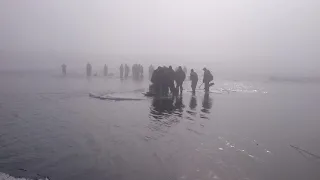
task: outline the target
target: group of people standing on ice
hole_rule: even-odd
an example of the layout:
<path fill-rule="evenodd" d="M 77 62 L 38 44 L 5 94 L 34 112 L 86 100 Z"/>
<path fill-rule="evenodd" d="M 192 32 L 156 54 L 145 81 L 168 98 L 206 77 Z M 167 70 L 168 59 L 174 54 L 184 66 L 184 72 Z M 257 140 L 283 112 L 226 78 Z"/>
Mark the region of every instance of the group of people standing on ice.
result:
<path fill-rule="evenodd" d="M 140 64 L 134 64 L 132 67 L 132 77 L 135 79 L 139 79 L 143 77 L 143 66 Z M 130 68 L 126 63 L 125 65 L 121 64 L 119 69 L 120 71 L 120 78 L 128 78 L 130 73 Z"/>
<path fill-rule="evenodd" d="M 177 67 L 176 70 L 173 70 L 172 66 L 167 67 L 165 66 L 159 66 L 156 70 L 151 64 L 149 67 L 149 77 L 152 83 L 149 88 L 150 95 L 166 96 L 170 93 L 173 95 L 177 95 L 182 94 L 183 88 L 183 83 L 186 79 L 187 67 L 182 68 L 181 66 Z M 204 86 L 205 92 L 209 92 L 209 87 L 215 84 L 210 82 L 213 80 L 213 76 L 211 72 L 207 69 L 203 68 L 204 73 L 203 78 L 203 82 Z M 143 77 L 143 66 L 140 64 L 134 64 L 132 67 L 132 77 L 135 79 L 139 79 Z M 198 83 L 198 74 L 191 68 L 190 76 L 192 92 L 195 93 L 196 88 Z M 121 64 L 119 69 L 120 71 L 120 78 L 125 78 L 129 77 L 130 68 L 126 63 L 125 65 Z M 87 63 L 86 72 L 87 76 L 92 76 L 92 67 L 90 63 Z M 61 66 L 63 75 L 67 75 L 67 66 L 64 64 Z M 108 66 L 104 64 L 104 76 L 108 76 Z"/>
<path fill-rule="evenodd" d="M 149 87 L 149 94 L 151 95 L 162 96 L 166 96 L 170 93 L 173 95 L 177 95 L 182 94 L 183 88 L 183 82 L 185 81 L 186 77 L 186 68 L 182 69 L 181 65 L 174 71 L 170 65 L 169 67 L 163 66 L 164 67 L 159 66 L 156 70 L 152 71 L 152 66 L 149 67 L 149 72 L 152 72 L 151 80 L 152 84 Z M 204 68 L 203 70 L 204 72 L 203 83 L 205 86 L 205 92 L 209 92 L 209 88 L 215 83 L 210 83 L 213 79 L 213 75 L 212 74 L 208 69 Z M 195 93 L 198 81 L 198 76 L 196 72 L 192 69 L 191 68 L 190 76 L 192 92 Z"/>

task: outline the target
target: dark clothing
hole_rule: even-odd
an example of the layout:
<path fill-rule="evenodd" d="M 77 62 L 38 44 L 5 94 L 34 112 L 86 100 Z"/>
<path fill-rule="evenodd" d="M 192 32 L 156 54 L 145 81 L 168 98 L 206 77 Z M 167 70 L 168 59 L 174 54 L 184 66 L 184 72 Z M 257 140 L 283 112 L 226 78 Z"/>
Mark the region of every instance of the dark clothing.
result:
<path fill-rule="evenodd" d="M 176 89 L 174 83 L 174 81 L 170 81 L 169 84 L 169 88 L 172 95 L 176 95 Z"/>
<path fill-rule="evenodd" d="M 123 74 L 124 68 L 122 64 L 120 67 L 120 78 L 123 78 Z"/>
<path fill-rule="evenodd" d="M 183 89 L 182 85 L 186 77 L 186 76 L 184 72 L 180 67 L 175 73 L 175 79 L 177 86 L 176 85 L 176 90 L 178 93 L 180 89 L 180 93 L 182 93 Z"/>
<path fill-rule="evenodd" d="M 161 80 L 162 80 L 162 84 L 163 94 L 165 96 L 167 96 L 169 92 L 170 79 L 169 74 L 169 68 L 165 67 L 162 68 L 163 72 L 163 76 Z"/>
<path fill-rule="evenodd" d="M 105 64 L 104 69 L 104 76 L 108 76 L 108 68 Z"/>
<path fill-rule="evenodd" d="M 173 69 L 172 68 L 168 68 L 167 72 L 168 82 L 169 80 L 168 84 L 171 94 L 172 94 L 174 95 L 176 91 L 175 86 L 174 88 L 175 73 Z"/>
<path fill-rule="evenodd" d="M 125 65 L 125 77 L 127 78 L 129 74 L 129 73 L 130 69 L 129 71 L 129 66 L 127 65 Z"/>
<path fill-rule="evenodd" d="M 168 78 L 172 81 L 176 80 L 175 79 L 175 73 L 173 69 L 172 68 L 168 68 L 167 72 L 168 76 Z"/>
<path fill-rule="evenodd" d="M 177 82 L 176 87 L 177 95 L 180 91 L 181 94 L 183 90 L 183 82 Z"/>
<path fill-rule="evenodd" d="M 197 73 L 193 72 L 190 73 L 191 87 L 193 92 L 195 92 L 196 87 L 198 82 L 198 77 Z"/>
<path fill-rule="evenodd" d="M 154 71 L 154 69 L 152 65 L 149 67 L 149 76 L 150 80 Z"/>
<path fill-rule="evenodd" d="M 153 73 L 152 78 L 151 76 L 151 81 L 154 85 L 155 92 L 157 96 L 162 96 L 164 93 L 164 76 L 165 74 L 163 68 L 160 67 L 156 69 Z"/>
<path fill-rule="evenodd" d="M 87 76 L 91 76 L 92 72 L 92 68 L 91 64 L 87 64 L 87 69 L 86 73 L 87 71 Z"/>
<path fill-rule="evenodd" d="M 213 83 L 209 83 L 213 80 L 213 76 L 209 70 L 205 70 L 204 73 L 203 82 L 205 86 L 205 91 L 208 92 L 209 92 L 210 85 L 211 86 L 213 85 Z"/>
<path fill-rule="evenodd" d="M 157 81 L 158 79 L 158 75 L 159 69 L 160 68 L 156 69 L 153 73 L 151 77 L 151 81 L 154 85 Z"/>
<path fill-rule="evenodd" d="M 140 76 L 138 76 L 142 78 L 143 76 L 143 66 L 141 64 L 139 67 L 140 71 L 138 72 L 140 72 Z"/>
<path fill-rule="evenodd" d="M 67 71 L 66 73 L 67 69 L 66 71 L 67 66 L 64 64 L 60 67 L 62 67 L 62 71 L 63 75 L 66 75 Z"/>

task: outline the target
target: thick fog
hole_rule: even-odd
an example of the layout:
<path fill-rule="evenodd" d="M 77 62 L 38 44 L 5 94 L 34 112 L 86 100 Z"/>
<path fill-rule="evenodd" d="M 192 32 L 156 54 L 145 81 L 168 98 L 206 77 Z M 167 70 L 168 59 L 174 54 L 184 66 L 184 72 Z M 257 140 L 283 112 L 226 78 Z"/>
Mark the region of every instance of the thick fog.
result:
<path fill-rule="evenodd" d="M 127 61 L 170 61 L 175 60 L 180 63 L 189 62 L 216 62 L 235 69 L 242 67 L 254 67 L 265 70 L 270 69 L 289 71 L 301 71 L 315 72 L 320 66 L 319 58 L 320 38 L 320 2 L 316 0 L 97 0 L 93 1 L 85 0 L 56 0 L 52 1 L 34 0 L 23 1 L 1 0 L 0 5 L 0 33 L 1 69 L 16 67 L 34 67 L 49 68 L 65 62 L 70 64 L 83 63 L 90 61 L 103 64 L 103 60 L 107 60 L 126 58 Z"/>

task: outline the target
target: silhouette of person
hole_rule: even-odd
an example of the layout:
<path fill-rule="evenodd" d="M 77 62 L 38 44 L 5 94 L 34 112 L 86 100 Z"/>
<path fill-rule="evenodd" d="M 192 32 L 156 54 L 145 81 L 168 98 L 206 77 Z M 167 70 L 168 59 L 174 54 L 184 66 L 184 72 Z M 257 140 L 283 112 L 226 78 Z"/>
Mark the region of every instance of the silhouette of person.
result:
<path fill-rule="evenodd" d="M 121 64 L 120 69 L 120 77 L 122 80 L 123 76 L 124 70 L 123 64 Z"/>
<path fill-rule="evenodd" d="M 61 67 L 62 69 L 62 74 L 65 76 L 67 73 L 67 67 L 64 63 Z"/>
<path fill-rule="evenodd" d="M 87 75 L 89 78 L 92 74 L 92 67 L 90 63 L 87 63 L 86 70 Z"/>
<path fill-rule="evenodd" d="M 155 94 L 158 96 L 161 96 L 163 92 L 162 89 L 162 83 L 163 71 L 162 67 L 159 66 L 154 72 L 151 78 L 151 82 L 153 83 L 154 87 Z"/>
<path fill-rule="evenodd" d="M 175 72 L 172 68 L 172 66 L 169 66 L 168 70 L 167 71 L 167 75 L 169 79 L 168 78 L 169 85 L 168 83 L 170 91 L 172 95 L 176 95 L 176 91 L 174 83 L 175 77 Z"/>
<path fill-rule="evenodd" d="M 108 67 L 105 63 L 104 68 L 104 76 L 108 76 Z"/>
<path fill-rule="evenodd" d="M 183 90 L 183 86 L 182 86 L 184 81 L 186 77 L 186 75 L 182 69 L 182 68 L 180 65 L 175 73 L 175 77 L 176 83 L 177 84 L 176 89 L 177 93 L 178 93 L 180 89 L 180 93 L 181 95 Z"/>
<path fill-rule="evenodd" d="M 151 64 L 149 67 L 149 76 L 150 80 L 154 71 L 154 68 Z"/>
<path fill-rule="evenodd" d="M 163 66 L 163 72 L 161 82 L 162 80 L 162 86 L 163 94 L 161 95 L 166 96 L 168 96 L 169 89 L 170 79 L 168 75 L 169 75 L 168 72 L 169 68 L 168 68 L 165 66 Z"/>
<path fill-rule="evenodd" d="M 140 76 L 138 77 L 143 78 L 143 74 L 144 70 L 143 71 L 143 67 L 140 63 L 139 68 L 140 66 L 140 70 L 139 73 L 140 71 Z"/>
<path fill-rule="evenodd" d="M 210 85 L 211 86 L 215 84 L 213 83 L 209 83 L 213 80 L 213 76 L 212 74 L 208 69 L 204 68 L 203 69 L 204 71 L 203 82 L 205 86 L 205 92 L 209 92 Z"/>
<path fill-rule="evenodd" d="M 190 76 L 191 84 L 192 92 L 195 93 L 195 91 L 197 84 L 198 80 L 198 76 L 196 72 L 195 73 L 193 69 L 191 69 Z"/>
<path fill-rule="evenodd" d="M 134 80 L 136 76 L 135 68 L 135 65 L 136 64 L 132 65 L 132 71 L 131 69 L 132 72 L 132 76 Z"/>
<path fill-rule="evenodd" d="M 191 96 L 190 102 L 189 106 L 191 110 L 195 110 L 197 106 L 197 101 L 196 96 Z"/>
<path fill-rule="evenodd" d="M 125 77 L 126 79 L 129 75 L 129 72 L 130 70 L 128 65 L 126 63 L 125 65 Z"/>

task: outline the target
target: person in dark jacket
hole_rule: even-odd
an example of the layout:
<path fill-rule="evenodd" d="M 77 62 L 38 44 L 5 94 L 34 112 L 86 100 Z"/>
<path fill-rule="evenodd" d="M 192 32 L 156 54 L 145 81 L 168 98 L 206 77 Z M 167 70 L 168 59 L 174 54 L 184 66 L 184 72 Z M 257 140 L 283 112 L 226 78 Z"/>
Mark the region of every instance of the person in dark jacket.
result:
<path fill-rule="evenodd" d="M 169 66 L 169 67 L 167 71 L 167 75 L 169 84 L 168 84 L 171 94 L 174 95 L 176 94 L 176 91 L 174 83 L 175 79 L 175 72 L 172 68 L 172 66 Z"/>
<path fill-rule="evenodd" d="M 143 76 L 144 70 L 142 65 L 140 63 L 139 66 L 139 78 L 143 78 Z"/>
<path fill-rule="evenodd" d="M 213 80 L 213 76 L 212 74 L 208 69 L 204 68 L 203 69 L 204 71 L 203 82 L 205 86 L 205 92 L 209 92 L 210 85 L 211 86 L 215 84 L 213 83 L 209 83 Z"/>
<path fill-rule="evenodd" d="M 176 88 L 177 94 L 179 91 L 181 95 L 182 94 L 183 88 L 182 86 L 184 81 L 186 77 L 186 75 L 182 69 L 182 68 L 180 65 L 175 73 L 175 77 L 176 85 L 177 85 Z"/>
<path fill-rule="evenodd" d="M 123 64 L 121 64 L 120 69 L 120 77 L 122 80 L 123 76 L 124 70 Z"/>
<path fill-rule="evenodd" d="M 163 88 L 163 80 L 162 80 L 164 75 L 163 68 L 159 66 L 153 73 L 152 77 L 151 78 L 151 82 L 153 83 L 152 87 L 153 85 L 154 92 L 157 96 L 161 96 L 163 93 L 162 86 Z"/>
<path fill-rule="evenodd" d="M 196 72 L 195 73 L 193 69 L 191 69 L 190 76 L 191 84 L 192 92 L 195 93 L 195 91 L 197 84 L 198 80 L 198 76 Z"/>
<path fill-rule="evenodd" d="M 104 76 L 108 76 L 108 67 L 105 63 L 104 68 Z"/>
<path fill-rule="evenodd" d="M 67 67 L 64 63 L 61 67 L 62 67 L 62 74 L 65 76 L 67 73 Z"/>
<path fill-rule="evenodd" d="M 129 66 L 126 64 L 125 65 L 125 78 L 128 78 L 130 70 Z"/>
<path fill-rule="evenodd" d="M 168 96 L 169 90 L 170 81 L 169 72 L 169 68 L 165 66 L 162 67 L 163 71 L 162 78 L 161 77 L 162 86 L 163 94 L 161 95 L 165 96 Z"/>
<path fill-rule="evenodd" d="M 92 75 L 92 67 L 90 63 L 87 63 L 86 70 L 87 75 L 88 77 Z"/>
<path fill-rule="evenodd" d="M 151 64 L 149 67 L 149 76 L 150 80 L 154 71 L 154 68 Z"/>

